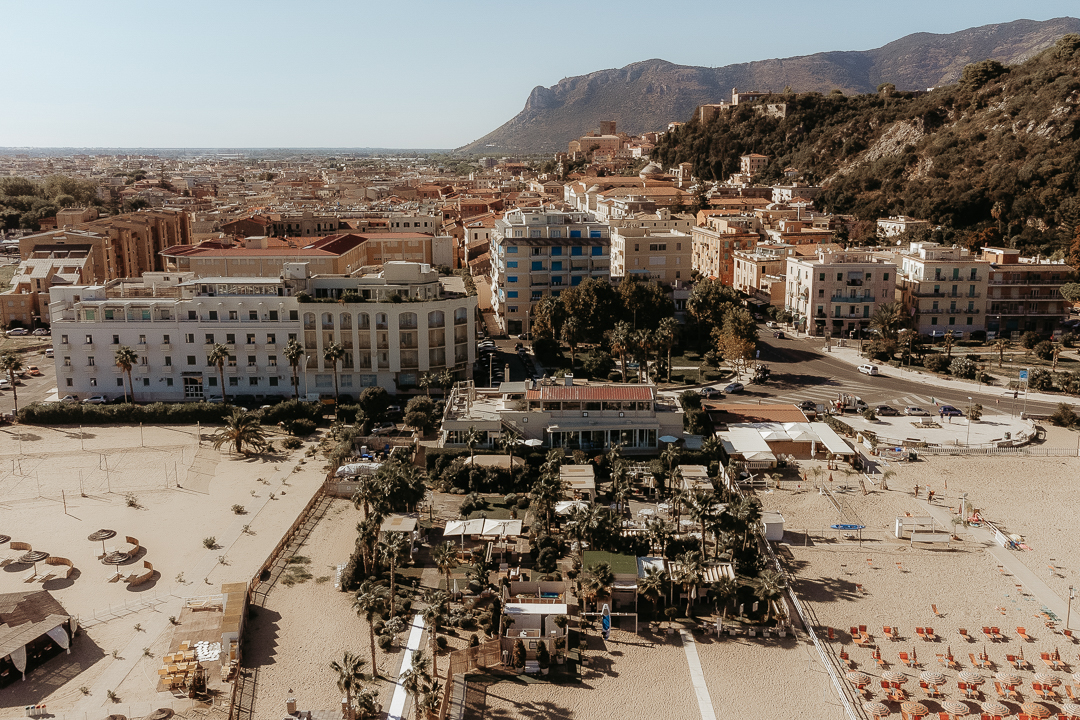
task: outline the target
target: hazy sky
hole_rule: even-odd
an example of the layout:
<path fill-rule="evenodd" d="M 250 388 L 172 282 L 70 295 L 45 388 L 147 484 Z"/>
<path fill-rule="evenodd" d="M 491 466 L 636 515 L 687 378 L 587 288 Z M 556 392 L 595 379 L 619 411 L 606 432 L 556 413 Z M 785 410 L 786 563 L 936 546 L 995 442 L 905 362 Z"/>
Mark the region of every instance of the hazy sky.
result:
<path fill-rule="evenodd" d="M 400 0 L 215 2 L 31 2 L 0 0 L 0 58 L 7 69 L 0 112 L 0 146 L 207 147 L 457 147 L 480 137 L 520 112 L 532 87 L 553 85 L 563 78 L 652 58 L 690 65 L 712 66 L 825 51 L 871 49 L 913 32 L 943 33 L 1021 18 L 1041 20 L 1080 13 L 1076 0 L 981 0 L 910 0 L 900 3 L 849 1 L 747 3 L 689 0 L 681 2 L 517 2 Z"/>

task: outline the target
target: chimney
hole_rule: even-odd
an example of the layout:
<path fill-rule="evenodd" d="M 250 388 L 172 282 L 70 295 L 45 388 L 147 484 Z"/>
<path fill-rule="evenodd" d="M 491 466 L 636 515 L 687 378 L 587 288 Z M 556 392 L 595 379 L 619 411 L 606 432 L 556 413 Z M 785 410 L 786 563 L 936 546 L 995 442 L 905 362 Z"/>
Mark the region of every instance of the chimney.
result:
<path fill-rule="evenodd" d="M 568 387 L 572 387 L 574 382 L 574 376 L 568 373 L 564 377 L 564 386 Z"/>

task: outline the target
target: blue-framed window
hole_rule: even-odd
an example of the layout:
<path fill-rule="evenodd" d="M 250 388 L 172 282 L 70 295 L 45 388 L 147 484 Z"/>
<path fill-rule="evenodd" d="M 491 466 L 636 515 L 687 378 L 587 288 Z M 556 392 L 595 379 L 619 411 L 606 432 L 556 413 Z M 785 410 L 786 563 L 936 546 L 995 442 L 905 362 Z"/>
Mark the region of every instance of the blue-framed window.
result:
<path fill-rule="evenodd" d="M 507 282 L 510 283 L 514 283 L 518 282 L 518 276 L 507 276 Z"/>
<path fill-rule="evenodd" d="M 571 249 L 571 256 L 581 256 L 583 253 L 583 248 L 580 246 L 573 246 Z"/>
<path fill-rule="evenodd" d="M 591 256 L 602 256 L 604 248 L 601 246 L 593 246 L 591 249 Z M 593 237 L 599 237 L 597 235 Z"/>
<path fill-rule="evenodd" d="M 543 261 L 533 261 L 531 264 L 531 271 L 544 271 L 544 265 Z"/>
<path fill-rule="evenodd" d="M 514 290 L 512 290 L 507 292 L 507 297 L 510 298 L 517 298 L 518 296 L 518 291 Z"/>
<path fill-rule="evenodd" d="M 570 234 L 569 237 L 572 238 L 580 238 L 582 237 L 581 232 L 580 230 L 570 230 Z"/>
<path fill-rule="evenodd" d="M 506 252 L 508 253 L 512 253 L 516 254 L 518 251 L 518 247 L 516 246 L 507 246 L 506 248 Z"/>
<path fill-rule="evenodd" d="M 562 248 L 560 247 L 552 247 L 550 251 L 551 256 L 561 256 L 562 254 Z"/>
<path fill-rule="evenodd" d="M 571 286 L 576 286 L 580 284 L 584 276 L 579 275 L 575 275 L 571 277 Z"/>
<path fill-rule="evenodd" d="M 590 229 L 589 234 L 589 238 L 601 238 L 603 233 L 598 229 Z"/>
<path fill-rule="evenodd" d="M 551 271 L 554 272 L 562 271 L 563 267 L 562 261 L 552 261 L 551 266 Z"/>
<path fill-rule="evenodd" d="M 507 263 L 506 264 L 508 268 L 517 268 L 518 266 L 518 261 L 507 261 Z"/>

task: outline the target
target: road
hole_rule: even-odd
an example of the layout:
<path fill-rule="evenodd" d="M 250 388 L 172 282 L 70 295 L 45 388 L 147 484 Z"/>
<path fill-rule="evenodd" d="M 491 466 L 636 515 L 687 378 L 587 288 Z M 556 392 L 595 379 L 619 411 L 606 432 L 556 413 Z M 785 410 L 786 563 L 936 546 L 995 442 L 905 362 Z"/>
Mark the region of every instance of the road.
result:
<path fill-rule="evenodd" d="M 967 406 L 969 397 L 982 406 L 986 414 L 1017 414 L 1023 410 L 1025 401 L 1022 392 L 1015 402 L 1011 393 L 1000 387 L 971 385 L 970 389 L 958 390 L 927 384 L 924 376 L 879 364 L 883 375 L 871 376 L 859 373 L 855 366 L 822 350 L 822 338 L 776 339 L 764 326 L 759 334 L 760 362 L 767 363 L 773 373 L 766 385 L 748 385 L 746 392 L 732 398 L 793 402 L 808 400 L 823 403 L 836 400 L 838 393 L 844 392 L 859 396 L 871 406 L 889 404 L 901 411 L 904 407 L 919 406 L 932 411 L 932 399 L 939 404 L 950 404 L 962 410 Z M 1026 406 L 1027 412 L 1034 414 L 1051 414 L 1058 403 L 1028 400 Z"/>

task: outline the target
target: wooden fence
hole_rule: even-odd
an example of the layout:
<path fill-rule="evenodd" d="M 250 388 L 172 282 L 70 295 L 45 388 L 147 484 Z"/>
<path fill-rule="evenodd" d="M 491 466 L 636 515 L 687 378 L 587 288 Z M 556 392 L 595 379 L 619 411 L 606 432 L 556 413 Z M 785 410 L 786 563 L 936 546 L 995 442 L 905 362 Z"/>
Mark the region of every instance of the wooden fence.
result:
<path fill-rule="evenodd" d="M 1077 448 L 1055 448 L 1024 446 L 1026 447 L 997 447 L 929 446 L 916 449 L 918 454 L 953 455 L 969 455 L 973 456 L 982 455 L 1008 456 L 1061 457 L 1075 457 L 1080 455 Z"/>
<path fill-rule="evenodd" d="M 469 647 L 450 653 L 448 667 L 448 684 L 454 675 L 468 672 L 477 668 L 486 668 L 501 664 L 501 643 L 499 639 L 490 640 L 473 647 Z"/>

